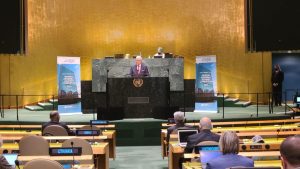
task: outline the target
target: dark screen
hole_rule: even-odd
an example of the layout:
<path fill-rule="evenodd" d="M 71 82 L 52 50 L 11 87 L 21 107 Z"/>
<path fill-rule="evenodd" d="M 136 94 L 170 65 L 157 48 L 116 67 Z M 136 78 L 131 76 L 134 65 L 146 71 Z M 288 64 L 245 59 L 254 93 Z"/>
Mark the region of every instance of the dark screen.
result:
<path fill-rule="evenodd" d="M 0 3 L 0 24 L 1 22 L 0 31 L 0 53 L 7 54 L 11 54 L 22 53 L 21 48 L 22 43 L 24 46 L 24 42 L 21 42 L 24 35 L 24 34 L 23 30 L 21 33 L 21 29 L 24 25 L 20 24 L 23 17 L 22 11 L 23 13 L 22 4 L 23 0 L 1 0 Z"/>
<path fill-rule="evenodd" d="M 197 134 L 197 130 L 191 131 L 187 131 L 183 130 L 179 132 L 180 142 L 182 143 L 183 142 L 187 142 L 188 135 L 189 136 L 195 134 Z"/>
<path fill-rule="evenodd" d="M 253 47 L 255 51 L 268 51 L 291 50 L 296 50 L 300 49 L 300 35 L 299 30 L 300 22 L 299 18 L 300 14 L 300 0 L 250 0 L 252 3 L 252 11 L 253 15 L 252 19 L 253 23 Z"/>

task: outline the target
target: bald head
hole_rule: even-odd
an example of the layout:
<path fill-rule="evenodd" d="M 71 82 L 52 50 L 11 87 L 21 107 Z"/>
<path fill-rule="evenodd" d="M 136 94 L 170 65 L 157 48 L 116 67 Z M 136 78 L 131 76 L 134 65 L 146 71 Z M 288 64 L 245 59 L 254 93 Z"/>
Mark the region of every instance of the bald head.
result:
<path fill-rule="evenodd" d="M 283 165 L 284 169 L 286 169 L 300 167 L 300 135 L 296 135 L 287 138 L 283 141 L 280 147 L 281 158 L 284 166 Z"/>
<path fill-rule="evenodd" d="M 60 118 L 60 116 L 58 112 L 59 111 L 53 111 L 51 112 L 50 113 L 50 120 L 55 122 L 59 122 Z"/>
<path fill-rule="evenodd" d="M 207 129 L 211 130 L 212 128 L 211 119 L 207 117 L 203 117 L 200 121 L 199 126 L 200 130 Z"/>

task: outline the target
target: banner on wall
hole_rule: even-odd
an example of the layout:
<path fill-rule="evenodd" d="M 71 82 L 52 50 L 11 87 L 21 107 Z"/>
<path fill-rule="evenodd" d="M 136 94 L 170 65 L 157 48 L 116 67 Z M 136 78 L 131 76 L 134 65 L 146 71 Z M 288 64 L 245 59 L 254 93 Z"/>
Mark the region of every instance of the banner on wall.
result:
<path fill-rule="evenodd" d="M 216 60 L 216 56 L 212 55 L 214 56 L 197 56 L 196 59 L 196 71 L 195 92 L 195 108 L 194 112 L 218 113 L 217 96 L 217 87 Z"/>
<path fill-rule="evenodd" d="M 58 56 L 57 59 L 57 63 L 58 95 L 58 112 L 63 115 L 73 114 L 77 114 L 82 113 L 81 108 L 81 92 L 80 71 L 80 57 L 66 57 Z"/>

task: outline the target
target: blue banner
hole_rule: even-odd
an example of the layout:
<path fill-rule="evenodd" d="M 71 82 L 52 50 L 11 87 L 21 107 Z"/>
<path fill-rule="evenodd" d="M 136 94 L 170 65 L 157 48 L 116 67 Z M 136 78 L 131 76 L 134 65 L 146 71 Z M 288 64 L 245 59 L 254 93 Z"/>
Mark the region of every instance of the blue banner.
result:
<path fill-rule="evenodd" d="M 217 88 L 216 66 L 216 56 L 197 56 L 196 59 L 196 79 L 195 84 L 195 108 L 194 112 L 200 112 L 217 113 L 218 111 L 218 107 L 216 98 Z"/>
<path fill-rule="evenodd" d="M 58 87 L 58 112 L 63 115 L 70 114 L 75 114 L 82 113 L 81 108 L 81 92 L 80 71 L 80 58 L 78 57 L 57 57 L 57 65 Z"/>

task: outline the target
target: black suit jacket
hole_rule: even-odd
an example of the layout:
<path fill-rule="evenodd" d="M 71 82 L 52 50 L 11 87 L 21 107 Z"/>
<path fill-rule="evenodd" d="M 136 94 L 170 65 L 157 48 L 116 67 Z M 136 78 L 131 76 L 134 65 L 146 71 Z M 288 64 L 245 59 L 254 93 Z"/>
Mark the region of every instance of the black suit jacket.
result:
<path fill-rule="evenodd" d="M 146 77 L 150 75 L 148 68 L 145 64 L 142 63 L 141 65 L 141 69 L 139 74 L 137 70 L 137 65 L 132 66 L 130 70 L 130 75 L 133 77 Z"/>
<path fill-rule="evenodd" d="M 53 125 L 57 125 L 61 126 L 66 129 L 66 130 L 68 133 L 68 135 L 75 135 L 75 133 L 71 130 L 69 128 L 65 123 L 57 122 L 50 121 L 48 122 L 43 124 L 42 127 L 42 134 L 44 130 L 44 129 L 49 126 Z"/>
<path fill-rule="evenodd" d="M 284 79 L 284 72 L 280 71 L 277 73 L 274 71 L 273 71 L 271 80 L 273 88 L 274 91 L 275 89 L 275 92 L 281 92 L 282 88 L 282 83 Z M 273 86 L 273 83 L 277 83 L 279 85 L 277 86 Z"/>
<path fill-rule="evenodd" d="M 189 136 L 187 139 L 187 145 L 185 149 L 185 153 L 192 153 L 192 152 L 194 148 L 194 146 L 195 146 L 199 143 L 203 141 L 214 141 L 219 142 L 220 136 L 217 134 L 213 133 L 209 130 L 207 129 L 203 129 L 205 130 L 201 130 L 199 133 Z"/>

